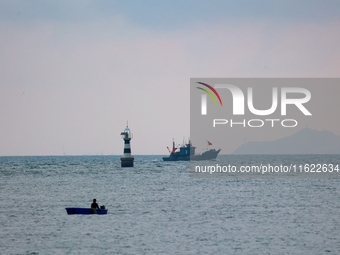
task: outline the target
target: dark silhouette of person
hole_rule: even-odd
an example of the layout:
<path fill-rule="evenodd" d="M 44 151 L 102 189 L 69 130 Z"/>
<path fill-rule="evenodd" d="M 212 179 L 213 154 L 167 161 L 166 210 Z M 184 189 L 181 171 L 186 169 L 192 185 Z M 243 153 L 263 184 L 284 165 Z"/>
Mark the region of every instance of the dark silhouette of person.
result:
<path fill-rule="evenodd" d="M 91 209 L 94 208 L 95 209 L 99 209 L 99 207 L 97 203 L 96 204 L 96 199 L 93 199 L 93 203 L 91 205 Z"/>

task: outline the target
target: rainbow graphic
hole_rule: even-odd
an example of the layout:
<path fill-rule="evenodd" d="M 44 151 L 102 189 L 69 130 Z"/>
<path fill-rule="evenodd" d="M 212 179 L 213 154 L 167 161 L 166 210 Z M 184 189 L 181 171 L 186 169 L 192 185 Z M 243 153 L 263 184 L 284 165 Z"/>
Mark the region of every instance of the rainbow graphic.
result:
<path fill-rule="evenodd" d="M 217 101 L 215 97 L 212 93 L 213 92 L 216 96 L 218 99 L 221 106 L 222 106 L 222 101 L 219 94 L 218 93 L 211 85 L 200 82 L 197 82 L 197 83 L 202 85 L 205 86 L 211 90 L 211 91 L 208 90 L 204 88 L 198 87 L 197 88 L 204 91 L 205 92 L 209 95 L 212 100 L 213 100 L 214 104 L 217 104 Z"/>

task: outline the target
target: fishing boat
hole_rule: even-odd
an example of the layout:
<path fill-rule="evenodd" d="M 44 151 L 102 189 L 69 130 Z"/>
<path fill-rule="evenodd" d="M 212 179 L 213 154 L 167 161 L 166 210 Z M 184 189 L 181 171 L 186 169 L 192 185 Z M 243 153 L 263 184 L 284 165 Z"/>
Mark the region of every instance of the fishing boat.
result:
<path fill-rule="evenodd" d="M 173 147 L 171 151 L 168 147 L 167 147 L 170 154 L 168 157 L 163 157 L 164 162 L 165 161 L 184 161 L 197 160 L 195 161 L 203 160 L 207 160 L 216 159 L 217 156 L 221 150 L 221 149 L 216 150 L 214 149 L 207 150 L 201 154 L 195 154 L 195 151 L 196 147 L 191 144 L 190 139 L 187 144 L 184 144 L 178 148 L 176 146 L 175 148 L 175 143 L 173 140 Z M 207 140 L 208 146 L 212 145 L 212 143 L 208 141 Z"/>
<path fill-rule="evenodd" d="M 65 208 L 67 212 L 68 215 L 79 214 L 87 215 L 90 214 L 95 214 L 102 215 L 107 214 L 107 212 L 108 210 L 104 208 L 103 209 L 87 208 Z"/>

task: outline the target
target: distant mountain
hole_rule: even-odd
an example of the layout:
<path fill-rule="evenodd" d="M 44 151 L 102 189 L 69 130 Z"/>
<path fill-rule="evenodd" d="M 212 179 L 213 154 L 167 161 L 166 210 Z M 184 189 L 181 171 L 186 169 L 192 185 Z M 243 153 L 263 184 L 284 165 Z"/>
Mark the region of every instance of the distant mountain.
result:
<path fill-rule="evenodd" d="M 329 131 L 319 131 L 306 128 L 294 134 L 288 137 L 287 137 L 273 141 L 265 142 L 249 142 L 240 146 L 240 147 L 235 150 L 233 154 L 340 154 L 340 136 L 338 136 Z"/>

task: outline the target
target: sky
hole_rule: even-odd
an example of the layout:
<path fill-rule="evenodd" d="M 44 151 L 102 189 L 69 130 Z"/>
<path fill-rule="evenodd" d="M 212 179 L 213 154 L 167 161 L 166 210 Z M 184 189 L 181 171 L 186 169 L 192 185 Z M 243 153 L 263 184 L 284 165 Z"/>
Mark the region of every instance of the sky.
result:
<path fill-rule="evenodd" d="M 168 153 L 166 147 L 171 145 L 173 137 L 178 143 L 190 136 L 190 78 L 252 77 L 305 78 L 320 78 L 339 77 L 340 63 L 340 2 L 308 0 L 292 1 L 217 1 L 155 1 L 80 1 L 0 0 L 0 156 L 29 155 L 123 155 L 123 141 L 120 135 L 127 122 L 134 136 L 131 142 L 132 155 L 148 154 L 163 155 Z"/>

